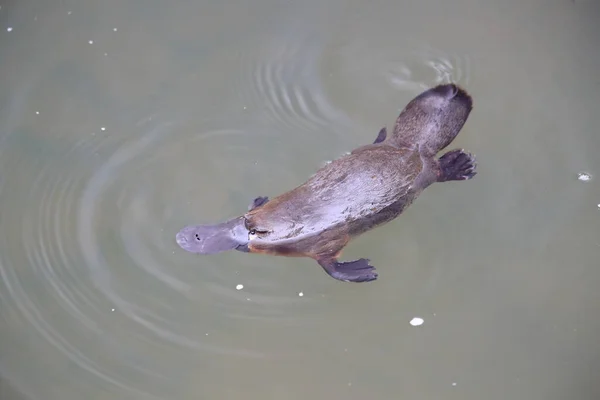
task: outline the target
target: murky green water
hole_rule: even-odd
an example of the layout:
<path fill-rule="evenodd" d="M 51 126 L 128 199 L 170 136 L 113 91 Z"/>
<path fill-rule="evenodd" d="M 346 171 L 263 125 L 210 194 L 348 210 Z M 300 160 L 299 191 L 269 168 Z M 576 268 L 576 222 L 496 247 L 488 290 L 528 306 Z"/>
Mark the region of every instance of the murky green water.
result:
<path fill-rule="evenodd" d="M 370 2 L 331 0 L 322 2 L 230 1 L 23 1 L 0 4 L 0 392 L 2 400 L 157 399 L 595 399 L 600 398 L 600 318 L 600 266 L 600 128 L 600 3 L 580 0 Z M 301 183 L 323 163 L 373 139 L 417 93 L 440 82 L 456 81 L 471 92 L 476 108 L 453 146 L 476 152 L 480 171 L 473 181 L 433 185 L 399 219 L 356 240 L 344 251 L 344 259 L 370 257 L 381 278 L 370 284 L 347 284 L 330 279 L 313 261 L 233 253 L 202 257 L 183 252 L 175 243 L 174 234 L 185 224 L 219 221 L 238 214 L 258 195 L 274 196 Z M 576 179 L 581 170 L 593 176 L 587 183 Z M 425 319 L 421 327 L 410 326 L 413 316 Z"/>

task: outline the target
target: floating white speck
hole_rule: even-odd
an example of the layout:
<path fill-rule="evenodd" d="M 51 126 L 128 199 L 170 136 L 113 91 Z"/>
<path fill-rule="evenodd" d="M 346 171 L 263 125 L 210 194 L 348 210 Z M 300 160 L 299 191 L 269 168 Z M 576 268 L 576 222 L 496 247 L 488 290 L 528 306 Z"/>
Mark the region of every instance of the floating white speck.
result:
<path fill-rule="evenodd" d="M 88 42 L 89 44 L 93 44 L 94 43 L 93 40 L 89 40 Z"/>
<path fill-rule="evenodd" d="M 39 111 L 34 112 L 37 114 L 35 115 L 39 115 L 40 114 Z"/>
<path fill-rule="evenodd" d="M 415 318 L 411 319 L 410 324 L 413 326 L 419 326 L 423 324 L 424 322 L 424 320 L 423 319 L 418 317 L 413 317 Z"/>
<path fill-rule="evenodd" d="M 586 182 L 591 180 L 592 176 L 589 173 L 585 172 L 580 172 L 578 175 L 578 180 Z"/>
<path fill-rule="evenodd" d="M 105 131 L 107 129 L 105 127 L 101 127 L 101 131 Z"/>
<path fill-rule="evenodd" d="M 239 290 L 243 289 L 244 286 L 242 284 L 238 284 L 236 287 L 237 290 Z"/>
<path fill-rule="evenodd" d="M 115 310 L 115 308 L 113 308 L 112 307 L 111 312 L 114 312 Z"/>
<path fill-rule="evenodd" d="M 104 53 L 104 56 L 108 56 L 108 53 Z"/>
<path fill-rule="evenodd" d="M 67 14 L 70 15 L 72 14 L 72 11 L 68 11 Z"/>
<path fill-rule="evenodd" d="M 117 28 L 116 27 L 112 29 L 114 30 L 112 31 L 117 32 Z"/>
<path fill-rule="evenodd" d="M 7 32 L 10 32 L 14 29 L 12 27 L 8 27 L 7 30 Z"/>
<path fill-rule="evenodd" d="M 303 297 L 304 296 L 303 292 L 299 292 L 298 295 L 299 297 Z"/>
<path fill-rule="evenodd" d="M 245 110 L 248 108 L 245 106 L 242 108 Z"/>
<path fill-rule="evenodd" d="M 454 382 L 453 381 L 452 386 L 457 386 L 457 384 L 458 383 Z"/>

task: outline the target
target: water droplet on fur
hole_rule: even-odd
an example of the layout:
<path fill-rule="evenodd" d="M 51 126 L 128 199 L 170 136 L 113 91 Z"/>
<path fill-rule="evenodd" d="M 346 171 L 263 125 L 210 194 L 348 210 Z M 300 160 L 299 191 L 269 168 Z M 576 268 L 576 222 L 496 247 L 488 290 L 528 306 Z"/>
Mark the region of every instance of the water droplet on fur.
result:
<path fill-rule="evenodd" d="M 585 182 L 590 181 L 592 178 L 591 174 L 590 174 L 586 172 L 579 172 L 578 175 L 578 180 Z"/>
<path fill-rule="evenodd" d="M 411 319 L 410 324 L 413 326 L 419 326 L 423 324 L 425 320 L 419 317 L 415 317 Z"/>
<path fill-rule="evenodd" d="M 242 290 L 244 286 L 242 284 L 238 284 L 236 287 L 236 290 Z"/>

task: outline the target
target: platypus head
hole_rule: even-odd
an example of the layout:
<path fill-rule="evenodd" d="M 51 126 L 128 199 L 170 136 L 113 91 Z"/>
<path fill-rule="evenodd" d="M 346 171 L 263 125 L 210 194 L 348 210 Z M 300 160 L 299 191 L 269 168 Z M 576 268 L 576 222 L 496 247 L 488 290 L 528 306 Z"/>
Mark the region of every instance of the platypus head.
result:
<path fill-rule="evenodd" d="M 235 249 L 244 250 L 249 242 L 249 231 L 245 224 L 245 217 L 238 217 L 219 224 L 209 225 L 194 225 L 185 227 L 178 232 L 176 236 L 176 243 L 183 249 L 192 253 L 207 254 L 213 254 Z"/>
<path fill-rule="evenodd" d="M 248 244 L 251 240 L 263 237 L 269 231 L 259 228 L 253 220 L 242 216 L 227 221 L 219 224 L 209 225 L 194 225 L 185 227 L 178 232 L 176 236 L 176 243 L 183 249 L 192 253 L 205 254 L 213 254 L 231 250 L 249 251 Z"/>

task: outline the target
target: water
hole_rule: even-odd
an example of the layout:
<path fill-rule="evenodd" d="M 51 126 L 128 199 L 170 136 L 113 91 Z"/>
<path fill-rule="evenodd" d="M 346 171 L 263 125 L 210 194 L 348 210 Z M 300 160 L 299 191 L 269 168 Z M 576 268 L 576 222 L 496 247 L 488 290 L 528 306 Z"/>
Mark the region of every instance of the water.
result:
<path fill-rule="evenodd" d="M 600 367 L 600 322 L 597 318 L 600 240 L 599 180 L 580 181 L 577 174 L 599 175 L 600 80 L 599 5 L 597 1 L 427 1 L 404 3 L 394 1 L 246 2 L 26 1 L 1 3 L 0 14 L 0 266 L 0 393 L 3 399 L 304 399 L 308 398 L 599 399 L 596 370 Z M 313 261 L 232 253 L 200 258 L 178 249 L 173 236 L 185 224 L 218 221 L 239 214 L 258 195 L 274 196 L 302 182 L 327 161 L 374 139 L 382 125 L 390 127 L 400 109 L 417 93 L 440 82 L 456 81 L 472 93 L 476 107 L 453 146 L 477 153 L 480 174 L 470 182 L 433 185 L 399 219 L 356 240 L 344 251 L 344 260 L 368 256 L 381 276 L 375 283 L 354 285 L 331 280 Z M 410 325 L 414 317 L 424 320 L 421 326 Z"/>

